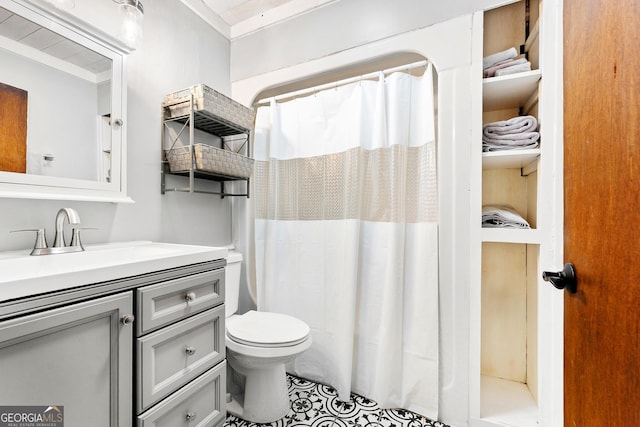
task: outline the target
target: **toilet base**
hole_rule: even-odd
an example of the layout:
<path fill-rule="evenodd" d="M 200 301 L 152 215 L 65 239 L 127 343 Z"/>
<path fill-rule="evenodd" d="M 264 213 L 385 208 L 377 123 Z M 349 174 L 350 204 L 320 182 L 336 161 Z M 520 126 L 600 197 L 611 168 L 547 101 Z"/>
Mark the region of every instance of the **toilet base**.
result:
<path fill-rule="evenodd" d="M 290 408 L 285 368 L 284 363 L 278 363 L 268 366 L 248 368 L 244 366 L 238 366 L 238 361 L 228 352 L 229 369 L 238 371 L 243 375 L 239 375 L 229 372 L 228 378 L 233 378 L 234 382 L 244 380 L 244 384 L 237 384 L 231 388 L 231 402 L 227 402 L 227 412 L 244 420 L 257 423 L 269 423 L 274 422 L 286 416 Z"/>

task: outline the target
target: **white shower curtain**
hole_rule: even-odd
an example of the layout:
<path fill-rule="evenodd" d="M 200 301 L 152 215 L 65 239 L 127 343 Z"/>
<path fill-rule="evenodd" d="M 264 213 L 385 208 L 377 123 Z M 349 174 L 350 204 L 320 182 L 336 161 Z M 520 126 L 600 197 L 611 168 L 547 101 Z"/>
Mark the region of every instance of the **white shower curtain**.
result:
<path fill-rule="evenodd" d="M 259 310 L 290 314 L 307 322 L 312 330 L 313 346 L 288 368 L 295 374 L 335 386 L 341 400 L 348 400 L 350 391 L 369 397 L 385 408 L 400 407 L 437 419 L 438 399 L 438 267 L 437 227 L 438 209 L 432 65 L 428 64 L 422 77 L 398 72 L 386 77 L 381 72 L 378 81 L 365 80 L 285 102 L 272 101 L 257 112 L 254 152 L 256 163 L 254 181 L 256 279 Z"/>

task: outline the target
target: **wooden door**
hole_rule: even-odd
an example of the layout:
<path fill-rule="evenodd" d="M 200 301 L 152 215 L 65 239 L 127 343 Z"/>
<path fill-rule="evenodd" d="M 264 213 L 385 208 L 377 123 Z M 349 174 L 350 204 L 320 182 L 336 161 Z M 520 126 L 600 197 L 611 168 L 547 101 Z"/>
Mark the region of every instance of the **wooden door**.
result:
<path fill-rule="evenodd" d="M 0 171 L 26 173 L 27 118 L 27 92 L 23 90 L 4 84 L 0 83 Z"/>
<path fill-rule="evenodd" d="M 565 294 L 565 426 L 640 426 L 640 254 L 640 3 L 636 0 L 564 0 L 564 109 L 565 261 L 575 263 L 579 291 L 574 295 Z"/>

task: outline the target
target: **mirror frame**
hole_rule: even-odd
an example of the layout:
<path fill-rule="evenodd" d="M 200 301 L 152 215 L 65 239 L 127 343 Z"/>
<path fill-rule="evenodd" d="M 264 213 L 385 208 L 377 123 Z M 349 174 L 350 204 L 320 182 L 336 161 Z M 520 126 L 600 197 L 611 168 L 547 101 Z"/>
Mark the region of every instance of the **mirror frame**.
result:
<path fill-rule="evenodd" d="M 13 198 L 95 201 L 126 203 L 134 202 L 127 196 L 126 185 L 126 135 L 127 131 L 126 110 L 126 58 L 131 49 L 119 40 L 97 28 L 92 26 L 69 13 L 50 6 L 45 8 L 34 0 L 0 0 L 0 6 L 94 51 L 112 60 L 111 91 L 111 182 L 104 182 L 38 175 L 7 172 L 0 172 L 0 197 Z"/>

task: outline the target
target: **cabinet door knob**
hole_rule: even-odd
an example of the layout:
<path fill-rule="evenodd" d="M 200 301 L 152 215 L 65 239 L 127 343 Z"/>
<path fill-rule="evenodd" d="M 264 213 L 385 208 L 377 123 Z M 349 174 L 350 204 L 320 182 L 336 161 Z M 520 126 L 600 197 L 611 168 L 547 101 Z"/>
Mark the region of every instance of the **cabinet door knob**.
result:
<path fill-rule="evenodd" d="M 556 289 L 565 289 L 569 293 L 574 295 L 577 291 L 577 281 L 575 267 L 571 262 L 564 265 L 564 266 L 562 271 L 556 272 L 543 271 L 542 276 L 543 280 L 551 283 Z"/>
<path fill-rule="evenodd" d="M 127 326 L 125 325 L 130 325 L 134 322 L 135 318 L 136 317 L 132 314 L 128 314 L 123 316 L 122 316 L 120 320 L 121 324 Z"/>
<path fill-rule="evenodd" d="M 185 350 L 186 354 L 190 356 L 196 353 L 196 351 L 195 347 L 191 346 L 187 346 Z"/>
<path fill-rule="evenodd" d="M 185 296 L 185 300 L 188 304 L 196 299 L 196 295 L 195 292 L 191 291 L 189 292 L 187 292 Z"/>
<path fill-rule="evenodd" d="M 191 411 L 187 413 L 185 418 L 187 422 L 191 422 L 195 420 L 197 416 L 197 413 L 192 411 Z"/>

